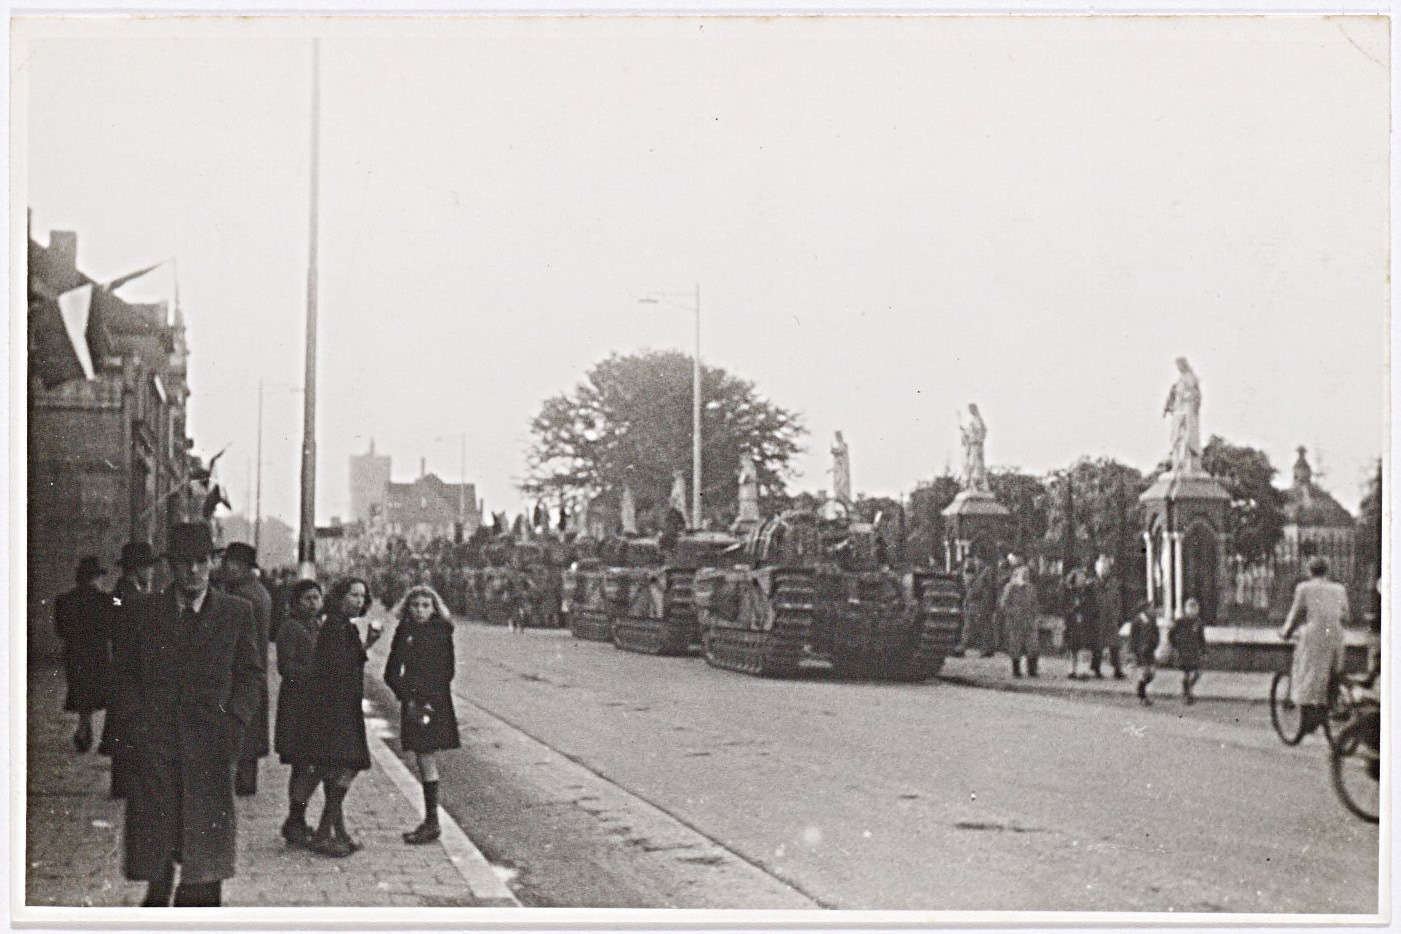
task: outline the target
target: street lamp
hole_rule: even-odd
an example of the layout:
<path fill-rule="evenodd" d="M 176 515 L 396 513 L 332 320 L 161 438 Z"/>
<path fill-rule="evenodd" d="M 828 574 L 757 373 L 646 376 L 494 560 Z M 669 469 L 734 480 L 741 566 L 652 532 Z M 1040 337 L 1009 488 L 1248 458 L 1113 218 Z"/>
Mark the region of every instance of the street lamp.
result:
<path fill-rule="evenodd" d="M 643 304 L 664 304 L 694 312 L 695 347 L 693 357 L 693 416 L 692 449 L 693 462 L 692 479 L 692 505 L 691 526 L 698 529 L 702 527 L 702 486 L 701 381 L 700 333 L 700 289 L 698 283 L 695 288 L 693 304 L 687 305 L 670 299 L 687 293 L 672 293 L 654 292 L 638 300 Z"/>

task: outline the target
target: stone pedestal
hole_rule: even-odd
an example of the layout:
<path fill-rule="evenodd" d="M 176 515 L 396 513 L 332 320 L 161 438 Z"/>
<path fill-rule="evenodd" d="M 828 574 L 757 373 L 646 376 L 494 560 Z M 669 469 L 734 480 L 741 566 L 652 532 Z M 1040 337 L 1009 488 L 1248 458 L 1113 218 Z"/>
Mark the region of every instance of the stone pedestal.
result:
<path fill-rule="evenodd" d="M 991 493 L 978 490 L 962 490 L 942 513 L 947 521 L 945 527 L 945 569 L 951 571 L 961 567 L 970 553 L 976 552 L 993 562 L 1005 550 L 1011 529 L 1011 514 Z"/>
<path fill-rule="evenodd" d="M 1145 508 L 1144 542 L 1146 550 L 1147 598 L 1155 604 L 1160 626 L 1165 631 L 1175 617 L 1182 615 L 1187 598 L 1196 597 L 1207 626 L 1216 624 L 1230 586 L 1227 558 L 1229 547 L 1226 519 L 1230 496 L 1221 482 L 1204 472 L 1170 471 L 1161 475 L 1139 499 Z M 1164 632 L 1161 653 L 1166 656 L 1167 643 Z"/>

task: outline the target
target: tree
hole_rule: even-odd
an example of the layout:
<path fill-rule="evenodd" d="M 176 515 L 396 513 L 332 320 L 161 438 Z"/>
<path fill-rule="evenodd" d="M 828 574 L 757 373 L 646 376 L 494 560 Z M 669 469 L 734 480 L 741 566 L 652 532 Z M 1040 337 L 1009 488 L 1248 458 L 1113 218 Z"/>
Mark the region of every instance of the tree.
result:
<path fill-rule="evenodd" d="M 1382 542 L 1384 531 L 1384 520 L 1382 496 L 1384 480 L 1381 461 L 1377 460 L 1367 483 L 1367 487 L 1359 506 L 1356 536 L 1356 564 L 1358 571 L 1356 578 L 1363 582 L 1367 589 L 1366 602 L 1360 609 L 1366 614 L 1380 614 L 1379 594 L 1373 585 L 1382 575 Z"/>
<path fill-rule="evenodd" d="M 1142 510 L 1138 497 L 1148 488 L 1148 480 L 1136 469 L 1110 458 L 1081 458 L 1066 471 L 1057 471 L 1047 481 L 1045 544 L 1073 566 L 1089 564 L 1100 554 L 1110 555 L 1121 567 L 1129 555 L 1136 552 L 1136 543 L 1142 524 Z"/>
<path fill-rule="evenodd" d="M 630 485 L 640 515 L 666 503 L 675 470 L 683 470 L 689 481 L 692 447 L 692 359 L 674 350 L 625 356 L 615 354 L 591 368 L 574 391 L 547 399 L 530 425 L 534 440 L 528 454 L 529 476 L 521 488 L 533 494 L 588 496 Z M 762 506 L 785 501 L 785 481 L 791 474 L 790 459 L 802 449 L 798 442 L 804 432 L 800 416 L 760 397 L 754 384 L 716 367 L 702 367 L 703 500 L 706 516 L 723 522 L 736 513 L 739 457 L 746 452 L 754 458 Z"/>
<path fill-rule="evenodd" d="M 1011 514 L 1011 529 L 1008 545 L 1017 555 L 1027 558 L 1040 554 L 1049 523 L 1046 485 L 1041 478 L 1022 473 L 1014 468 L 999 468 L 989 472 L 989 485 L 995 497 Z"/>
<path fill-rule="evenodd" d="M 1247 446 L 1232 445 L 1214 434 L 1204 447 L 1202 463 L 1205 470 L 1224 484 L 1230 497 L 1227 525 L 1235 553 L 1246 561 L 1251 563 L 1268 558 L 1283 535 L 1284 515 L 1284 494 L 1273 485 L 1273 478 L 1277 472 L 1264 452 Z"/>
<path fill-rule="evenodd" d="M 950 474 L 946 473 L 926 483 L 922 483 L 911 493 L 908 523 L 907 553 L 912 564 L 930 564 L 942 567 L 944 560 L 945 519 L 942 514 L 959 492 L 959 482 Z"/>

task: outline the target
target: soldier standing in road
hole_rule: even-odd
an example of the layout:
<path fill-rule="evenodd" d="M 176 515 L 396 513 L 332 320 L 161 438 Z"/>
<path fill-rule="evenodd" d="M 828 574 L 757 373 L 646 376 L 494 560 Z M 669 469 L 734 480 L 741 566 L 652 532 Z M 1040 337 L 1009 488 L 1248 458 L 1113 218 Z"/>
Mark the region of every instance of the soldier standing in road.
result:
<path fill-rule="evenodd" d="M 67 692 L 63 710 L 78 713 L 78 725 L 72 739 L 75 749 L 81 754 L 90 750 L 93 742 L 92 720 L 94 712 L 107 709 L 111 688 L 111 663 L 109 635 L 113 605 L 111 595 L 99 588 L 96 583 L 107 572 L 95 556 L 85 556 L 79 561 L 75 574 L 75 588 L 58 596 L 54 604 L 55 630 L 63 645 Z"/>
<path fill-rule="evenodd" d="M 149 883 L 143 907 L 169 906 L 186 907 L 220 906 L 222 881 L 235 874 L 236 838 L 233 773 L 245 730 L 257 708 L 260 683 L 265 683 L 253 611 L 246 601 L 216 592 L 210 585 L 213 547 L 212 532 L 206 523 L 184 523 L 171 528 L 167 553 L 175 585 L 162 594 L 138 595 L 131 600 L 132 653 L 122 658 L 116 673 L 121 692 L 133 702 L 131 741 L 136 766 L 126 804 L 123 869 L 127 878 Z M 180 866 L 179 887 L 175 888 L 176 863 Z"/>
<path fill-rule="evenodd" d="M 994 624 L 994 617 L 998 597 L 993 569 L 974 553 L 969 559 L 964 575 L 965 581 L 965 616 L 968 635 L 966 647 L 984 657 L 990 657 L 994 654 L 997 642 Z"/>
<path fill-rule="evenodd" d="M 252 605 L 258 632 L 258 645 L 265 672 L 270 638 L 272 601 L 268 591 L 256 575 L 258 553 L 251 545 L 241 542 L 232 542 L 225 549 L 222 562 L 224 589 L 231 595 L 245 599 Z M 259 761 L 269 753 L 269 696 L 266 677 L 261 685 L 259 705 L 248 727 L 238 761 L 235 779 L 235 793 L 241 796 L 256 795 Z"/>
<path fill-rule="evenodd" d="M 1016 567 L 1000 598 L 998 610 L 1006 636 L 1006 649 L 1011 658 L 1013 677 L 1022 677 L 1021 658 L 1026 657 L 1026 675 L 1036 678 L 1039 655 L 1039 634 L 1037 630 L 1037 620 L 1039 613 L 1039 603 L 1035 587 L 1030 580 L 1030 569 L 1024 564 Z"/>

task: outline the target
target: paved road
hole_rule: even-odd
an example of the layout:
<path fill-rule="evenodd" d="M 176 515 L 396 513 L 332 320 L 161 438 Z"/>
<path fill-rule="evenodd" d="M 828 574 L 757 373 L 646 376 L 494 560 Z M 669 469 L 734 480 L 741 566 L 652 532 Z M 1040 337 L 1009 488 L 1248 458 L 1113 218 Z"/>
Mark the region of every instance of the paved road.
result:
<path fill-rule="evenodd" d="M 545 630 L 513 635 L 495 627 L 458 626 L 459 700 L 468 743 L 446 763 L 445 805 L 493 861 L 517 867 L 516 891 L 528 905 L 671 907 L 1356 913 L 1377 911 L 1378 829 L 1347 818 L 1331 795 L 1320 745 L 1287 750 L 1269 732 L 1258 705 L 1233 714 L 1216 705 L 1199 716 L 1176 705 L 1144 709 L 1120 703 L 991 691 L 940 683 L 913 685 L 837 682 L 818 675 L 785 682 L 712 670 L 702 660 L 643 657 Z"/>

